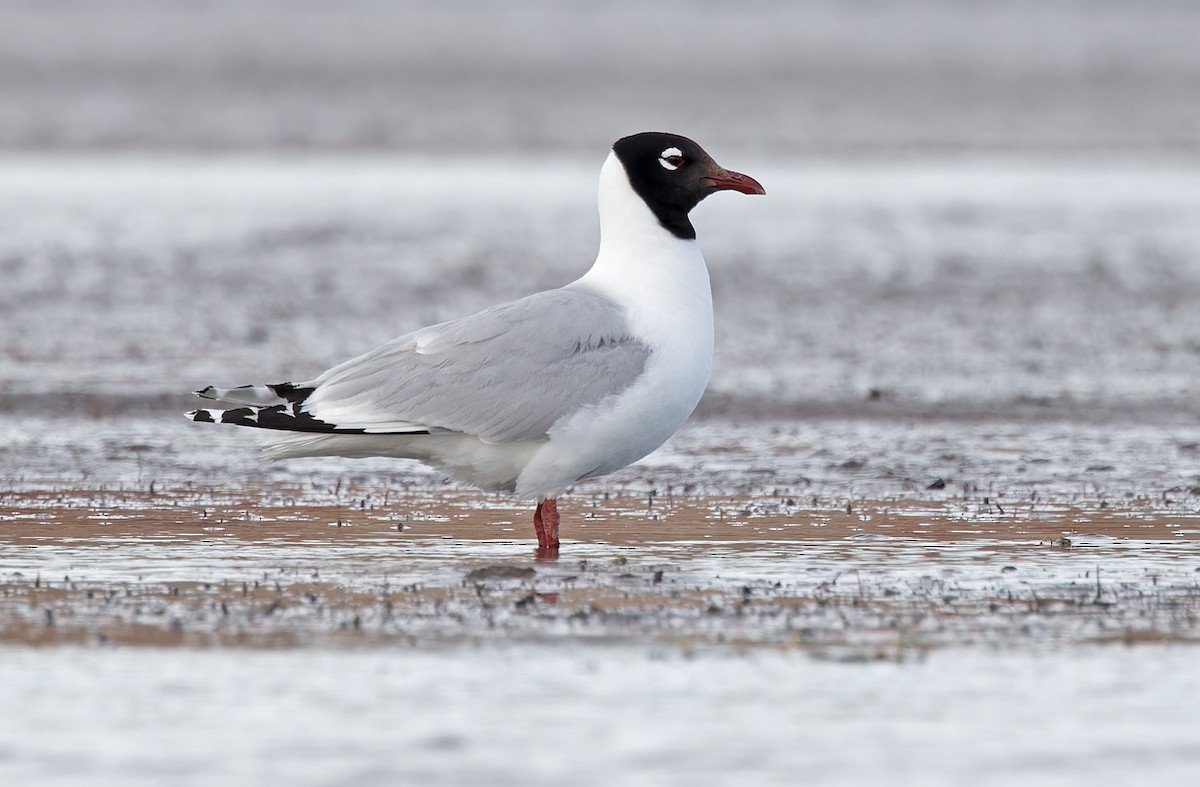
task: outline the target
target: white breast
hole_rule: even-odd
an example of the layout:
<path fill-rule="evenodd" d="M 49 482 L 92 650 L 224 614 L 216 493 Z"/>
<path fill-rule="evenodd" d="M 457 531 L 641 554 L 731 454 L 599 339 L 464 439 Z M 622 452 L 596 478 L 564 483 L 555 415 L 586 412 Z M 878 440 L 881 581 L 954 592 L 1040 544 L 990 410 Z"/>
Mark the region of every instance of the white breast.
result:
<path fill-rule="evenodd" d="M 641 459 L 664 443 L 689 416 L 702 396 L 711 372 L 714 333 L 710 284 L 706 266 L 696 240 L 681 240 L 666 230 L 632 188 L 619 160 L 611 153 L 600 174 L 601 247 L 596 261 L 588 273 L 569 286 L 590 288 L 626 307 L 630 333 L 653 350 L 642 377 L 622 393 L 560 421 L 550 430 L 550 441 L 539 450 L 518 478 L 517 493 L 528 497 L 553 497 L 580 478 L 611 472 Z"/>

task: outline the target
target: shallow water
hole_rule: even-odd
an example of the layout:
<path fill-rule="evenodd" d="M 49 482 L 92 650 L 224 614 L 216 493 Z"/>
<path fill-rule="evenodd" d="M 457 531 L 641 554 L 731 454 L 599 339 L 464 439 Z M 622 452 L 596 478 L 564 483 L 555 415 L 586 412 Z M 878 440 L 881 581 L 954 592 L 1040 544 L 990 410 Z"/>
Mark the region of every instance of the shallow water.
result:
<path fill-rule="evenodd" d="M 1195 708 L 1200 692 L 1194 667 L 1200 606 L 1200 514 L 1149 500 L 1121 509 L 975 500 L 850 502 L 771 498 L 625 497 L 596 494 L 564 506 L 568 537 L 558 561 L 534 558 L 526 510 L 495 496 L 446 489 L 339 487 L 316 489 L 66 492 L 60 489 L 9 494 L 0 506 L 0 698 L 0 770 L 6 784 L 202 784 L 280 781 L 296 785 L 613 783 L 726 784 L 732 775 L 764 784 L 912 784 L 1123 785 L 1151 778 L 1158 785 L 1189 785 L 1199 764 Z"/>
<path fill-rule="evenodd" d="M 417 651 L 407 649 L 251 651 L 0 647 L 0 701 L 11 711 L 0 715 L 0 772 L 9 783 L 130 785 L 248 783 L 267 780 L 299 785 L 605 784 L 634 780 L 663 784 L 728 784 L 731 775 L 760 784 L 1008 785 L 1018 780 L 1039 785 L 1190 785 L 1199 766 L 1194 708 L 1200 694 L 1193 647 L 1086 648 L 1063 654 L 951 649 L 906 662 L 836 663 L 776 651 L 686 657 L 671 648 L 573 646 L 551 649 L 522 647 Z"/>
<path fill-rule="evenodd" d="M 567 496 L 569 559 L 611 561 L 633 543 L 640 559 L 662 562 L 731 609 L 745 582 L 766 582 L 783 569 L 818 578 L 766 598 L 768 611 L 814 595 L 844 554 L 861 562 L 843 567 L 912 602 L 906 566 L 931 576 L 995 562 L 1005 549 L 1031 549 L 1029 571 L 1000 579 L 970 571 L 956 578 L 977 607 L 1016 581 L 1020 605 L 1042 586 L 1079 586 L 1061 600 L 1089 613 L 1115 605 L 1084 605 L 1096 566 L 1037 553 L 1043 539 L 1097 532 L 1114 510 L 1128 529 L 1148 520 L 1153 533 L 1104 532 L 1121 540 L 1100 573 L 1138 602 L 1031 636 L 1030 643 L 1145 636 L 1186 639 L 1190 607 L 1174 618 L 1154 601 L 1160 569 L 1174 571 L 1200 506 L 1200 430 L 1191 383 L 1200 372 L 1200 321 L 1187 305 L 1200 297 L 1200 176 L 1194 166 L 1108 162 L 839 164 L 764 161 L 771 198 L 706 202 L 699 216 L 718 300 L 718 358 L 713 384 L 696 417 L 662 450 L 622 474 L 581 485 Z M 346 603 L 382 616 L 379 591 L 390 576 L 446 588 L 461 584 L 463 565 L 519 557 L 528 513 L 496 498 L 467 494 L 462 510 L 501 517 L 443 542 L 414 536 L 461 504 L 437 473 L 408 463 L 330 459 L 263 465 L 246 430 L 205 428 L 178 417 L 194 403 L 186 392 L 203 384 L 300 378 L 396 333 L 570 279 L 585 267 L 594 246 L 594 165 L 570 159 L 325 157 L 133 158 L 14 159 L 0 173 L 5 275 L 0 367 L 0 470 L 10 515 L 7 566 L 25 583 L 70 574 L 64 603 L 101 613 L 77 594 L 144 577 L 150 596 L 250 577 L 230 565 L 281 577 L 271 533 L 290 516 L 311 528 L 311 506 L 324 506 L 325 526 L 370 510 L 388 513 L 360 524 L 404 525 L 402 541 L 387 540 L 386 564 L 372 563 L 380 543 L 321 533 L 291 559 L 331 577 L 336 592 L 365 590 Z M 826 512 L 883 510 L 907 500 L 943 523 L 932 547 L 842 541 L 776 548 L 777 535 Z M 705 512 L 750 511 L 741 530 L 687 534 L 709 514 L 659 516 L 678 499 Z M 790 643 L 788 629 L 760 617 L 755 627 L 698 627 L 697 635 Z M 299 614 L 260 639 L 321 640 L 329 623 Z M 1074 512 L 1034 539 L 1008 512 Z M 227 630 L 163 626 L 167 614 L 146 630 L 188 641 L 226 640 Z M 579 516 L 630 507 L 611 495 L 646 499 L 649 517 L 632 510 L 614 529 Z M 215 512 L 261 527 L 230 551 Z M 920 647 L 990 639 L 990 632 L 968 626 L 920 641 Z M 713 538 L 755 544 L 716 561 L 702 541 Z M 56 622 L 66 639 L 117 635 L 89 629 L 86 614 L 77 628 Z M 833 644 L 873 648 L 879 631 L 862 618 L 863 638 Z M 150 527 L 116 538 L 123 517 L 149 517 Z M 547 627 L 574 613 L 566 586 Z M 84 520 L 75 542 L 56 530 L 83 512 Z M 338 566 L 362 560 L 362 587 Z M 1181 567 L 1169 585 L 1186 595 L 1190 575 Z M 115 618 L 142 631 L 135 604 Z M 613 591 L 610 573 L 596 571 L 596 592 Z M 35 549 L 20 541 L 48 525 Z M 840 537 L 897 535 L 846 529 Z M 22 626 L 47 614 L 33 603 Z M 425 625 L 424 597 L 409 611 Z M 195 606 L 221 600 L 195 591 Z"/>
<path fill-rule="evenodd" d="M 359 488 L 337 502 L 300 501 L 292 488 L 249 497 L 97 492 L 83 497 L 50 492 L 13 495 L 0 510 L 0 575 L 4 576 L 0 631 L 8 641 L 208 645 L 441 645 L 466 642 L 653 643 L 686 650 L 698 647 L 795 648 L 830 656 L 901 658 L 933 648 L 969 644 L 1031 648 L 1098 642 L 1195 641 L 1200 605 L 1200 514 L 1149 502 L 1123 509 L 957 499 L 933 502 L 799 501 L 790 498 L 596 497 L 564 506 L 566 540 L 559 555 L 534 555 L 527 509 L 478 493 L 427 490 L 386 497 Z"/>
<path fill-rule="evenodd" d="M 696 221 L 711 268 L 717 308 L 717 363 L 703 412 L 756 414 L 1101 420 L 1175 423 L 1198 414 L 1189 387 L 1200 370 L 1200 320 L 1190 306 L 1200 295 L 1200 173 L 1194 162 L 1053 164 L 974 161 L 875 165 L 743 161 L 736 164 L 763 177 L 771 193 L 764 199 L 718 194 L 700 207 Z M 509 157 L 442 160 L 380 157 L 242 158 L 11 159 L 0 170 L 0 254 L 6 286 L 0 293 L 5 329 L 0 338 L 0 395 L 8 408 L 62 411 L 63 394 L 102 395 L 100 401 L 64 400 L 73 407 L 142 406 L 205 383 L 304 378 L 405 331 L 572 280 L 591 264 L 597 237 L 594 196 L 599 160 Z"/>
<path fill-rule="evenodd" d="M 923 494 L 930 485 L 982 495 L 1114 498 L 1183 493 L 1200 485 L 1200 416 L 1192 384 L 1200 375 L 1200 239 L 1200 171 L 1190 164 L 956 162 L 885 164 L 750 161 L 743 167 L 768 181 L 768 199 L 713 197 L 696 217 L 713 275 L 717 312 L 717 361 L 710 389 L 693 421 L 664 450 L 600 488 L 642 490 L 691 487 L 708 494 L 775 492 L 870 497 Z M 572 279 L 589 264 L 595 243 L 595 162 L 573 159 L 324 157 L 132 158 L 11 158 L 0 170 L 0 261 L 6 285 L 0 291 L 0 475 L 14 490 L 81 482 L 85 487 L 283 481 L 292 473 L 319 483 L 366 474 L 379 483 L 431 483 L 436 475 L 395 463 L 310 462 L 260 469 L 249 433 L 201 428 L 175 419 L 195 402 L 186 392 L 204 385 L 304 378 L 402 332 Z"/>

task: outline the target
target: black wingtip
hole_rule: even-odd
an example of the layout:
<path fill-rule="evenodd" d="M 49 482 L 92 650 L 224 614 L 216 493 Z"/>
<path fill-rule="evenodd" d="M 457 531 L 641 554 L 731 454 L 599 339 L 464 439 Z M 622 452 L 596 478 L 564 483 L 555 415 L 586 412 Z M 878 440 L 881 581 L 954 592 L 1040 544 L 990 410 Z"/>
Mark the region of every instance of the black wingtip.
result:
<path fill-rule="evenodd" d="M 280 383 L 266 386 L 278 396 L 290 403 L 296 404 L 304 401 L 315 391 L 315 387 L 299 387 L 291 383 Z"/>

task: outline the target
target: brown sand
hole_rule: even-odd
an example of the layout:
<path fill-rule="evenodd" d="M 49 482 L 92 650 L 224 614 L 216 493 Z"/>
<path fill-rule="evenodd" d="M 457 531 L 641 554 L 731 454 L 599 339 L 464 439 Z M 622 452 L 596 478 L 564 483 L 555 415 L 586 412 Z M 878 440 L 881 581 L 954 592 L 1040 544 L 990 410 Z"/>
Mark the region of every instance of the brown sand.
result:
<path fill-rule="evenodd" d="M 951 498 L 939 504 L 926 501 L 822 500 L 818 498 L 644 498 L 604 496 L 561 501 L 563 539 L 619 545 L 708 540 L 733 544 L 762 542 L 839 539 L 866 534 L 947 542 L 981 538 L 1015 541 L 1061 539 L 1079 533 L 1117 538 L 1200 540 L 1200 514 L 1187 505 L 1173 510 L 1169 498 L 1132 500 L 1121 507 Z M 154 495 L 141 492 L 11 493 L 0 499 L 0 520 L 13 522 L 0 530 L 0 544 L 16 546 L 28 540 L 87 539 L 100 536 L 134 538 L 168 534 L 174 539 L 210 539 L 215 532 L 252 541 L 269 539 L 276 544 L 403 533 L 406 538 L 449 538 L 472 541 L 533 539 L 532 507 L 476 492 L 453 490 L 408 495 L 383 505 L 358 501 L 345 505 L 304 505 L 302 490 L 275 490 L 272 495 L 238 497 L 200 505 L 179 494 Z M 331 534 L 330 528 L 346 528 L 345 534 Z"/>

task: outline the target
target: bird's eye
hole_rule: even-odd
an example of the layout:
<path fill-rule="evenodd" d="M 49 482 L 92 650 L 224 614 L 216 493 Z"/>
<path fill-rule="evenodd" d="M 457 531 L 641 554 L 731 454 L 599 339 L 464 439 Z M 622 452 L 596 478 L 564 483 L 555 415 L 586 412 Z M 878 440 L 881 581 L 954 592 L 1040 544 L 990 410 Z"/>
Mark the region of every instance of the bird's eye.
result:
<path fill-rule="evenodd" d="M 677 148 L 672 147 L 662 151 L 659 158 L 659 162 L 666 170 L 676 170 L 686 163 L 681 151 Z"/>

